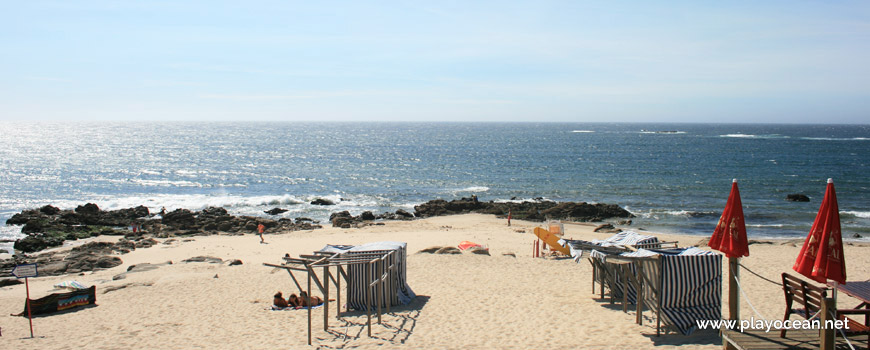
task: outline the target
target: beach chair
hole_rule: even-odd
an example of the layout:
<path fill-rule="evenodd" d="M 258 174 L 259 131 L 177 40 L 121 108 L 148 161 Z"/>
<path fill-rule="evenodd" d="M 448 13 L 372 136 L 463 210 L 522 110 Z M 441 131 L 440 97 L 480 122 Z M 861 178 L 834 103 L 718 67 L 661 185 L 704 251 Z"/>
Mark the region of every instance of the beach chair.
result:
<path fill-rule="evenodd" d="M 821 303 L 827 296 L 827 288 L 816 286 L 787 273 L 782 273 L 782 285 L 785 297 L 786 306 L 783 321 L 788 320 L 793 313 L 807 319 L 814 319 L 819 318 L 818 313 L 821 308 Z M 868 327 L 868 318 L 870 318 L 870 309 L 836 309 L 836 318 L 847 323 L 847 329 L 842 329 L 846 336 L 857 335 L 867 335 L 867 349 L 870 349 L 870 327 Z M 854 320 L 845 315 L 864 315 L 864 322 L 862 323 Z M 786 338 L 787 329 L 782 329 L 779 337 Z M 796 302 L 803 308 L 794 308 L 794 302 Z"/>
<path fill-rule="evenodd" d="M 564 224 L 560 222 L 562 221 L 554 220 L 556 221 L 550 221 L 548 224 L 548 229 L 550 233 L 560 238 L 564 235 Z"/>

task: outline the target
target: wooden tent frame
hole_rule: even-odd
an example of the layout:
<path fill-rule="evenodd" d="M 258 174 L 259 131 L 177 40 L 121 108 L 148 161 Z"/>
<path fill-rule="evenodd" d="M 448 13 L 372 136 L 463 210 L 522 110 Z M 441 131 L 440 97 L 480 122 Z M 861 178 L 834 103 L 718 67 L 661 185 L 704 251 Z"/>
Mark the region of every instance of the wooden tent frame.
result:
<path fill-rule="evenodd" d="M 336 297 L 337 305 L 336 318 L 341 318 L 341 279 L 345 280 L 348 297 L 350 293 L 350 284 L 348 271 L 350 266 L 362 266 L 364 271 L 363 276 L 367 285 L 366 290 L 365 304 L 367 316 L 368 337 L 371 337 L 371 317 L 372 309 L 375 305 L 373 297 L 377 299 L 377 323 L 382 325 L 382 301 L 386 293 L 390 301 L 396 297 L 396 290 L 393 285 L 393 280 L 398 268 L 397 259 L 389 259 L 398 252 L 394 250 L 377 250 L 373 251 L 359 251 L 338 253 L 321 251 L 317 251 L 310 255 L 300 255 L 301 258 L 283 257 L 284 263 L 280 265 L 276 264 L 264 263 L 265 266 L 286 269 L 300 293 L 304 291 L 292 271 L 305 272 L 307 281 L 308 308 L 308 345 L 312 344 L 311 282 L 313 281 L 324 297 L 323 304 L 324 309 L 323 326 L 324 331 L 328 331 L 330 282 L 336 287 Z M 323 267 L 323 281 L 318 277 L 315 268 Z M 390 313 L 390 303 L 386 303 L 386 312 Z M 389 281 L 390 287 L 385 289 L 384 284 Z M 336 267 L 336 273 L 331 272 L 332 267 Z M 393 261 L 387 267 L 387 261 Z"/>
<path fill-rule="evenodd" d="M 649 257 L 626 257 L 615 255 L 607 255 L 602 263 L 591 257 L 589 258 L 594 267 L 598 265 L 597 269 L 604 272 L 605 276 L 604 280 L 599 282 L 601 289 L 601 299 L 604 294 L 604 283 L 608 284 L 611 296 L 610 304 L 614 303 L 614 292 L 616 288 L 616 275 L 619 274 L 624 282 L 621 291 L 623 312 L 628 312 L 628 284 L 632 283 L 637 293 L 635 298 L 636 310 L 636 324 L 643 325 L 642 313 L 645 305 L 656 315 L 656 336 L 661 336 L 662 320 L 661 316 L 662 304 L 661 296 L 663 279 L 661 254 Z M 655 269 L 659 271 L 658 278 L 651 280 L 644 272 L 644 262 L 652 263 Z M 631 273 L 630 264 L 635 264 L 635 273 Z M 652 295 L 647 295 L 644 291 L 645 287 L 649 288 Z M 607 267 L 608 263 L 616 265 L 612 270 Z"/>

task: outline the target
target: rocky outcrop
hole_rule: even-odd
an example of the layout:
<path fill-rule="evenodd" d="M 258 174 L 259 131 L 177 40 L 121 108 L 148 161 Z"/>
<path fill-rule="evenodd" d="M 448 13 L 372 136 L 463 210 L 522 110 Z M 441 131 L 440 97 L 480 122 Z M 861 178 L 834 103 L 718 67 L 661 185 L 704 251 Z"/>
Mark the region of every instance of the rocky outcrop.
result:
<path fill-rule="evenodd" d="M 15 242 L 14 248 L 23 252 L 29 253 L 60 245 L 66 240 L 73 240 L 102 235 L 121 235 L 133 239 L 147 235 L 154 235 L 162 238 L 180 235 L 199 235 L 216 234 L 220 232 L 235 234 L 247 232 L 256 232 L 258 225 L 263 224 L 268 231 L 287 231 L 310 230 L 322 227 L 305 218 L 300 218 L 295 222 L 287 217 L 277 220 L 247 216 L 234 216 L 229 214 L 226 209 L 218 207 L 210 207 L 198 212 L 185 209 L 178 209 L 168 212 L 157 218 L 153 218 L 147 207 L 141 206 L 119 210 L 103 211 L 96 204 L 88 203 L 71 210 L 62 210 L 49 205 L 36 209 L 26 210 L 12 216 L 6 223 L 12 225 L 23 225 L 22 232 L 28 236 Z M 130 224 L 135 224 L 137 228 L 136 232 L 126 229 Z"/>
<path fill-rule="evenodd" d="M 327 199 L 319 198 L 317 198 L 310 202 L 311 205 L 316 205 L 329 206 L 334 205 L 336 204 L 332 201 Z"/>
<path fill-rule="evenodd" d="M 358 216 L 354 216 L 347 211 L 337 212 L 330 215 L 329 221 L 332 223 L 333 227 L 348 228 L 356 227 L 357 228 L 375 224 L 375 221 L 380 220 L 409 220 L 414 218 L 414 216 L 406 211 L 400 209 L 393 213 L 386 212 L 376 215 L 369 211 L 365 211 Z"/>
<path fill-rule="evenodd" d="M 264 213 L 272 215 L 278 215 L 288 211 L 287 209 L 277 208 L 278 207 L 265 211 L 264 212 Z"/>
<path fill-rule="evenodd" d="M 60 245 L 66 240 L 73 240 L 100 235 L 124 235 L 126 231 L 117 229 L 142 220 L 150 214 L 147 207 L 141 206 L 132 208 L 109 211 L 103 211 L 95 204 L 89 203 L 79 206 L 74 210 L 62 210 L 50 205 L 36 209 L 26 210 L 12 216 L 6 223 L 10 225 L 23 225 L 21 232 L 29 236 L 15 242 L 14 248 L 26 252 L 33 252 Z"/>
<path fill-rule="evenodd" d="M 38 263 L 40 276 L 51 276 L 106 269 L 121 265 L 124 261 L 116 255 L 122 255 L 139 248 L 149 248 L 158 242 L 149 238 L 141 238 L 133 240 L 123 238 L 116 242 L 90 242 L 63 252 L 50 252 L 32 256 L 21 254 L 15 256 L 11 259 L 0 261 L 0 269 L 10 269 L 16 265 L 27 263 Z"/>
<path fill-rule="evenodd" d="M 543 221 L 547 219 L 554 219 L 586 222 L 587 221 L 600 221 L 611 218 L 630 218 L 635 216 L 617 205 L 601 204 L 591 204 L 583 202 L 559 202 L 540 200 L 532 201 L 501 203 L 479 201 L 475 198 L 463 198 L 449 202 L 439 199 L 415 206 L 415 216 L 420 217 L 427 217 L 468 213 L 479 213 L 501 215 L 507 215 L 509 211 L 514 219 L 537 221 Z"/>
<path fill-rule="evenodd" d="M 799 202 L 809 202 L 810 198 L 807 196 L 803 194 L 789 194 L 786 196 L 786 200 L 790 201 Z"/>
<path fill-rule="evenodd" d="M 622 230 L 615 227 L 611 224 L 610 223 L 606 223 L 598 226 L 594 229 L 593 228 L 593 232 L 612 233 L 618 233 L 622 231 Z"/>

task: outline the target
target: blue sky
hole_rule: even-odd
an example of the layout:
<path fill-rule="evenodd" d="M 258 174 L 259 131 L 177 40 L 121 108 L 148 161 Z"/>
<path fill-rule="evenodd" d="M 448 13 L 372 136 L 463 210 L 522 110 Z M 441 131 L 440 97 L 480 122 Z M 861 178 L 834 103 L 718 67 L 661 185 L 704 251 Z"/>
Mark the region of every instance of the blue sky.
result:
<path fill-rule="evenodd" d="M 27 1 L 5 1 L 0 19 L 0 120 L 145 120 L 418 121 L 699 122 L 870 123 L 870 2 L 862 1 L 684 1 L 523 1 Z"/>

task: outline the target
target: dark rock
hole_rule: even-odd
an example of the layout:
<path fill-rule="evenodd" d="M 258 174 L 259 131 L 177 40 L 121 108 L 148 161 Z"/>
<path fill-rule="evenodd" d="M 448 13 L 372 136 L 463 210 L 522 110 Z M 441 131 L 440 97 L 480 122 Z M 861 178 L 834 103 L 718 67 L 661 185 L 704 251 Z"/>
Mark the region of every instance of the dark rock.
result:
<path fill-rule="evenodd" d="M 277 208 L 278 207 L 265 211 L 264 212 L 271 215 L 277 215 L 288 211 L 287 209 Z"/>
<path fill-rule="evenodd" d="M 235 234 L 241 230 L 256 231 L 257 225 L 262 224 L 268 229 L 286 231 L 309 230 L 322 227 L 309 222 L 277 221 L 254 217 L 237 217 L 229 215 L 225 208 L 210 207 L 198 212 L 182 209 L 178 209 L 168 213 L 164 213 L 160 219 L 149 219 L 149 210 L 146 206 L 108 211 L 100 210 L 95 204 L 89 203 L 72 210 L 62 210 L 49 206 L 45 206 L 39 209 L 29 209 L 13 215 L 6 223 L 12 225 L 23 225 L 23 232 L 33 237 L 19 243 L 23 251 L 32 252 L 61 244 L 65 240 L 75 240 L 100 235 L 121 235 L 134 240 L 145 234 L 166 238 L 175 235 L 203 235 L 214 234 L 217 230 Z M 139 225 L 138 232 L 116 229 L 116 227 L 126 227 L 132 223 Z M 121 253 L 135 249 L 131 247 L 117 250 Z"/>
<path fill-rule="evenodd" d="M 472 212 L 505 216 L 510 211 L 515 220 L 545 221 L 547 218 L 565 220 L 584 221 L 600 221 L 614 217 L 632 218 L 633 215 L 616 205 L 565 202 L 559 203 L 538 198 L 534 201 L 525 201 L 521 203 L 510 202 L 506 203 L 484 202 L 464 198 L 459 200 L 447 201 L 441 199 L 433 200 L 415 207 L 415 217 L 426 217 L 467 213 Z"/>
<path fill-rule="evenodd" d="M 628 218 L 633 217 L 633 215 L 617 205 L 600 204 L 589 204 L 584 202 L 580 203 L 568 202 L 562 202 L 553 207 L 542 211 L 541 214 L 547 217 L 580 221 L 601 221 L 606 219 L 615 217 Z"/>
<path fill-rule="evenodd" d="M 321 205 L 326 206 L 335 205 L 335 203 L 333 201 L 321 198 L 316 198 L 316 199 L 310 202 L 310 204 L 315 205 Z"/>
<path fill-rule="evenodd" d="M 56 207 L 49 205 L 47 205 L 40 208 L 39 211 L 44 214 L 49 215 L 55 215 L 59 213 L 60 209 Z"/>
<path fill-rule="evenodd" d="M 16 241 L 13 246 L 14 249 L 27 253 L 35 252 L 41 250 L 51 247 L 60 246 L 63 242 L 63 238 L 57 237 L 53 237 L 42 234 L 38 234 L 25 237 Z"/>
<path fill-rule="evenodd" d="M 246 223 L 244 227 L 244 230 L 249 231 L 257 231 L 258 225 L 258 223 L 253 221 L 250 221 Z"/>
<path fill-rule="evenodd" d="M 397 209 L 395 213 L 397 216 L 407 218 L 412 218 L 416 215 L 410 213 L 405 210 L 401 209 Z"/>
<path fill-rule="evenodd" d="M 786 198 L 786 200 L 790 201 L 799 202 L 809 202 L 810 198 L 807 196 L 803 194 L 788 194 Z"/>
<path fill-rule="evenodd" d="M 106 269 L 121 265 L 124 262 L 120 258 L 112 256 L 103 256 L 98 258 L 95 264 L 95 268 L 101 268 Z"/>
<path fill-rule="evenodd" d="M 45 220 L 35 219 L 31 219 L 24 224 L 21 230 L 21 232 L 25 234 L 36 233 L 44 232 L 45 228 L 44 225 L 46 222 Z"/>
<path fill-rule="evenodd" d="M 593 228 L 593 232 L 598 232 L 604 230 L 612 230 L 616 228 L 611 224 L 607 223 L 597 226 L 594 230 Z"/>
<path fill-rule="evenodd" d="M 99 214 L 100 210 L 98 206 L 96 204 L 92 203 L 86 203 L 88 204 L 77 206 L 79 207 L 75 208 L 75 212 L 81 214 L 87 214 L 94 215 Z"/>
<path fill-rule="evenodd" d="M 227 210 L 221 207 L 208 207 L 200 212 L 197 216 L 200 217 L 222 217 L 229 216 Z"/>
<path fill-rule="evenodd" d="M 176 229 L 191 229 L 196 227 L 196 216 L 190 210 L 184 209 L 177 209 L 175 210 L 164 214 L 161 220 L 162 224 L 169 226 Z"/>
<path fill-rule="evenodd" d="M 232 223 L 228 222 L 223 222 L 217 225 L 217 230 L 227 232 L 235 231 L 236 232 L 239 230 L 237 229 L 234 230 L 234 227 Z"/>
<path fill-rule="evenodd" d="M 39 266 L 38 269 L 39 274 L 43 276 L 53 276 L 60 275 L 66 272 L 68 267 L 69 263 L 65 261 L 57 261 L 59 262 L 54 262 L 44 265 Z"/>
<path fill-rule="evenodd" d="M 371 221 L 376 219 L 375 215 L 370 211 L 363 211 L 365 212 L 361 213 L 360 218 L 362 220 Z"/>
<path fill-rule="evenodd" d="M 853 238 L 862 238 L 862 235 L 858 234 L 859 233 L 855 233 L 850 236 Z"/>
<path fill-rule="evenodd" d="M 427 253 L 431 254 L 434 253 L 442 248 L 444 248 L 440 246 L 435 246 L 427 248 L 426 248 L 417 252 L 418 254 L 421 253 Z"/>
<path fill-rule="evenodd" d="M 334 228 L 335 227 L 349 228 L 350 224 L 354 222 L 354 217 L 347 211 L 343 211 L 341 212 L 331 213 L 329 220 L 332 222 Z"/>
<path fill-rule="evenodd" d="M 243 263 L 242 261 L 238 259 L 233 259 L 235 260 L 230 261 L 228 265 L 229 266 L 242 265 Z"/>
<path fill-rule="evenodd" d="M 481 247 L 472 247 L 467 250 L 470 252 L 470 253 L 480 255 L 485 255 L 490 256 L 489 250 Z"/>

